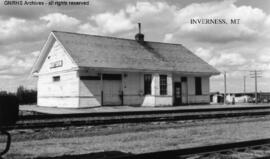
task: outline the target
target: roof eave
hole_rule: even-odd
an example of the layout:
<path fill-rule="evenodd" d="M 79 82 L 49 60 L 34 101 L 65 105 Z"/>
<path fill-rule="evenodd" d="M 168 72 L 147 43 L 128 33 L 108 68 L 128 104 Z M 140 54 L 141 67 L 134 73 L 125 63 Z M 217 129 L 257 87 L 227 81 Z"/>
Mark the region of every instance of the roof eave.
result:
<path fill-rule="evenodd" d="M 50 46 L 53 42 L 54 38 L 51 32 L 47 39 L 41 50 L 39 55 L 36 59 L 36 61 L 35 61 L 30 73 L 32 76 L 36 76 L 36 75 L 39 71 L 46 55 L 45 54 L 48 50 L 50 47 Z"/>
<path fill-rule="evenodd" d="M 80 65 L 79 70 L 84 70 L 101 71 L 110 71 L 127 72 L 169 72 L 178 74 L 193 75 L 203 75 L 207 76 L 218 75 L 221 73 L 219 72 L 198 72 L 178 71 L 172 70 L 156 69 L 144 69 L 128 68 L 117 68 L 101 67 L 89 67 L 81 66 Z"/>

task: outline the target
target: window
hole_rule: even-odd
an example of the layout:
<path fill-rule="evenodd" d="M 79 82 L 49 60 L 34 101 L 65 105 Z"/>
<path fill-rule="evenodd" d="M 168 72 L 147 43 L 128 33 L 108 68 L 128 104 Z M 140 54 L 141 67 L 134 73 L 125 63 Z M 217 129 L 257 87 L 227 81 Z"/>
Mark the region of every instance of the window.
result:
<path fill-rule="evenodd" d="M 151 84 L 152 78 L 151 74 L 145 74 L 144 77 L 144 94 L 146 95 L 151 94 Z"/>
<path fill-rule="evenodd" d="M 195 94 L 198 95 L 202 95 L 202 90 L 201 77 L 195 77 Z"/>
<path fill-rule="evenodd" d="M 167 95 L 167 75 L 160 75 L 160 95 Z"/>
<path fill-rule="evenodd" d="M 55 82 L 60 81 L 60 76 L 53 76 L 53 81 Z"/>

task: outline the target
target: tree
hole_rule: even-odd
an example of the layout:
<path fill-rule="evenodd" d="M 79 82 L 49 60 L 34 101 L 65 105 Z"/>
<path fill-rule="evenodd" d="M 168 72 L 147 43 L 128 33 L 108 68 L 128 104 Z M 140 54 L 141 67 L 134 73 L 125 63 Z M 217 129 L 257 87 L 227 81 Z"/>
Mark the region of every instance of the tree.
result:
<path fill-rule="evenodd" d="M 19 101 L 19 104 L 33 104 L 37 102 L 37 91 L 32 89 L 27 89 L 22 86 L 20 86 L 17 88 L 17 92 L 16 95 Z"/>

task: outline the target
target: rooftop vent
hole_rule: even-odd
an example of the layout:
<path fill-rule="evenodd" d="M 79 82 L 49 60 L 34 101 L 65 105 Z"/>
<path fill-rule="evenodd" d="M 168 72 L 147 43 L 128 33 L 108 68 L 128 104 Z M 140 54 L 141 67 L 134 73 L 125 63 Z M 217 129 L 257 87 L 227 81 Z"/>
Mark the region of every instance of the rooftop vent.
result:
<path fill-rule="evenodd" d="M 141 23 L 138 23 L 139 31 L 140 32 L 135 35 L 135 40 L 139 42 L 144 42 L 144 36 L 141 32 Z"/>

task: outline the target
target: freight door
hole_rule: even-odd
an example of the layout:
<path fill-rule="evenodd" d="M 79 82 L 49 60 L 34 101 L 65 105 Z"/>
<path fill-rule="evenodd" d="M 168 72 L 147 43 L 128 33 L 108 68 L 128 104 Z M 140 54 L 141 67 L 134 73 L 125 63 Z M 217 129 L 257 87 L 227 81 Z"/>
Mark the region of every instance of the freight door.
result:
<path fill-rule="evenodd" d="M 121 105 L 122 103 L 122 78 L 121 74 L 103 74 L 103 105 Z"/>

